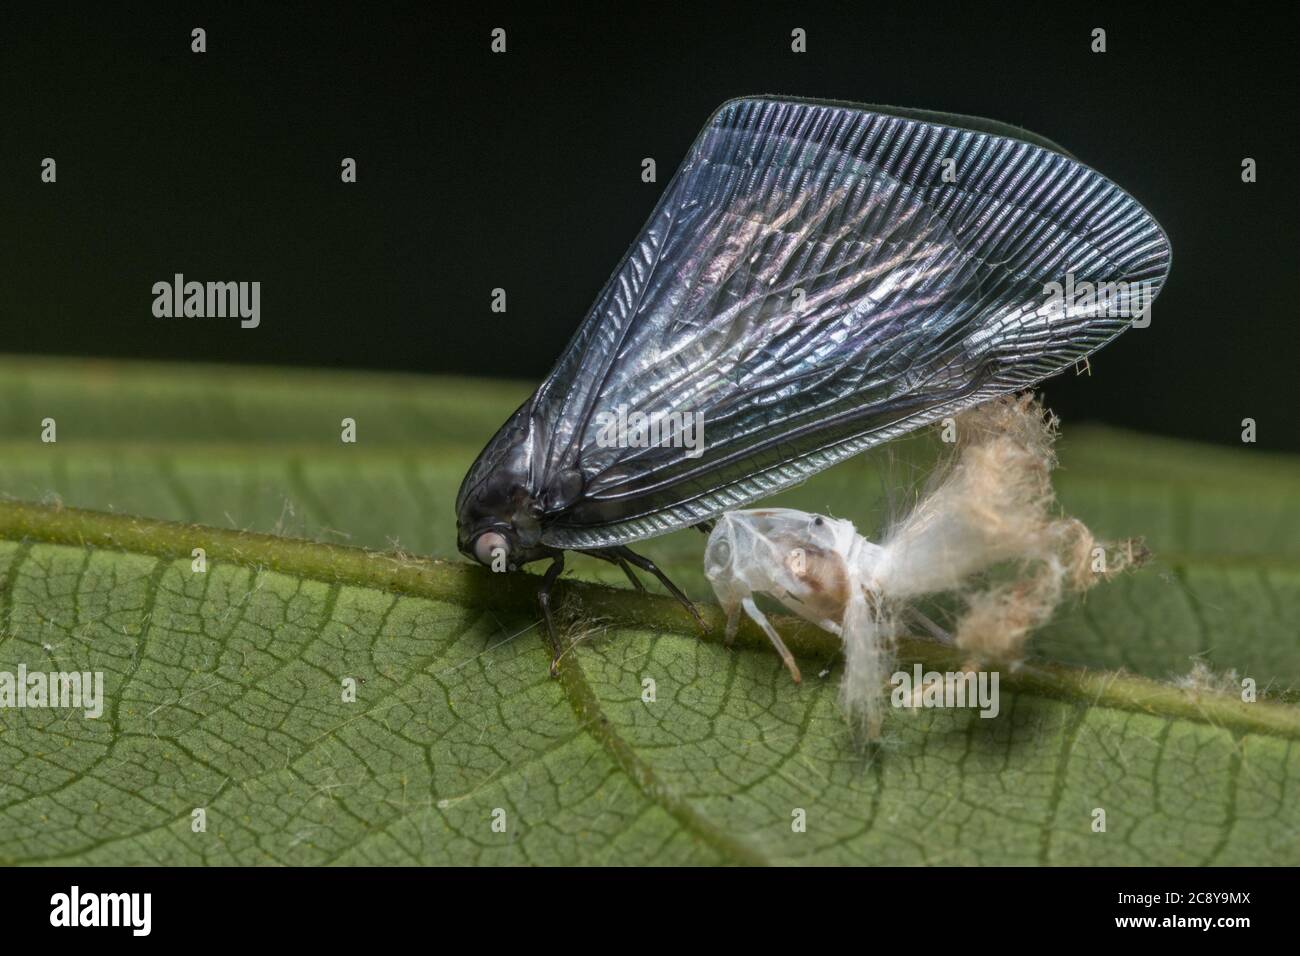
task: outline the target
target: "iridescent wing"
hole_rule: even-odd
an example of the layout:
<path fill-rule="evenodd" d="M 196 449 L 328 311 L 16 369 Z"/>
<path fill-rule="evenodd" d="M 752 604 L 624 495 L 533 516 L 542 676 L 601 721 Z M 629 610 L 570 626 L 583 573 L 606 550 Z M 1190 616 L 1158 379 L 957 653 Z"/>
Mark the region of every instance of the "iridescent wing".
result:
<path fill-rule="evenodd" d="M 1070 366 L 1119 335 L 1156 295 L 1170 268 L 1169 243 L 1153 217 L 1108 179 L 1042 143 L 840 104 L 756 98 L 728 102 L 710 120 L 548 379 L 506 427 L 528 432 L 536 489 L 551 505 L 541 519 L 541 540 L 555 548 L 588 549 L 630 542 L 703 521 L 776 492 L 863 450 L 999 394 L 1021 389 Z M 630 448 L 625 433 L 611 443 L 610 421 L 636 411 L 666 426 L 656 445 Z M 1047 284 L 1071 281 L 1075 290 L 1107 282 L 1108 297 L 1052 297 Z M 690 426 L 703 420 L 703 452 L 692 458 Z"/>

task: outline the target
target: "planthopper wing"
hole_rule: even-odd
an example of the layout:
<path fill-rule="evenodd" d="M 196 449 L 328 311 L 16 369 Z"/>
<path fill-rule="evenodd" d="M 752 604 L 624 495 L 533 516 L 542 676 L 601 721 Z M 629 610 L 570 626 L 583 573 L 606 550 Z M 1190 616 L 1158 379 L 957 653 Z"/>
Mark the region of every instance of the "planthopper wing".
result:
<path fill-rule="evenodd" d="M 1079 361 L 1143 318 L 1171 265 L 1169 242 L 1154 219 L 1116 184 L 1031 135 L 1011 137 L 866 107 L 753 97 L 725 103 L 701 132 L 652 214 L 544 384 L 504 430 L 528 434 L 534 490 L 549 506 L 541 519 L 541 540 L 552 547 L 583 550 L 630 542 L 700 522 L 778 491 L 858 452 L 996 395 L 1026 387 Z"/>

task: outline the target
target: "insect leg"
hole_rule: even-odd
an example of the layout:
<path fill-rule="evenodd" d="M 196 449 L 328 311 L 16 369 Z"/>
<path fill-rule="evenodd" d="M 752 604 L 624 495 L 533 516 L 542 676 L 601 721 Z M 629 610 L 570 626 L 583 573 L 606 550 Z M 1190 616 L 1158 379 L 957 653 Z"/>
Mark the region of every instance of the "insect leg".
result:
<path fill-rule="evenodd" d="M 791 674 L 795 683 L 801 683 L 801 674 L 793 656 L 782 640 L 777 632 L 754 602 L 752 597 L 745 597 L 742 602 L 745 611 L 766 633 Z"/>
<path fill-rule="evenodd" d="M 909 608 L 908 613 L 918 624 L 941 643 L 948 645 L 954 645 L 954 639 L 952 635 L 916 608 Z"/>
<path fill-rule="evenodd" d="M 724 634 L 724 646 L 729 647 L 733 647 L 738 628 L 741 605 L 738 603 L 724 603 L 723 608 L 727 615 L 727 619 Z"/>
<path fill-rule="evenodd" d="M 625 546 L 619 546 L 615 548 L 608 549 L 610 553 L 616 555 L 642 570 L 655 576 L 664 586 L 691 614 L 702 628 L 706 627 L 702 617 L 688 597 L 649 559 L 635 553 Z"/>
<path fill-rule="evenodd" d="M 639 592 L 645 593 L 645 586 L 633 572 L 624 557 L 601 550 L 592 550 L 584 553 L 617 565 L 621 568 L 634 588 Z"/>
<path fill-rule="evenodd" d="M 553 562 L 545 573 L 537 594 L 538 602 L 543 614 L 547 635 L 553 651 L 553 658 L 550 667 L 550 676 L 558 677 L 558 664 L 562 650 L 560 640 L 554 625 L 550 603 L 550 589 L 564 568 L 564 558 L 563 551 L 555 554 Z"/>
<path fill-rule="evenodd" d="M 620 560 L 618 562 L 619 566 L 623 571 L 636 590 L 643 593 L 646 591 L 644 584 L 640 580 L 633 572 L 631 568 L 626 561 Z"/>
<path fill-rule="evenodd" d="M 693 525 L 692 527 L 705 534 L 711 534 L 716 524 L 716 520 L 710 519 Z"/>

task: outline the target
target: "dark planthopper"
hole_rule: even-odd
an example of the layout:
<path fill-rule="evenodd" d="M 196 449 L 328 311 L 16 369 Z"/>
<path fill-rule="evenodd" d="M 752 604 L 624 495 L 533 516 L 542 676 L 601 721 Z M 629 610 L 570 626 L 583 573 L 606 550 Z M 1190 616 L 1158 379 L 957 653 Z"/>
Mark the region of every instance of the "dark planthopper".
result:
<path fill-rule="evenodd" d="M 503 570 L 550 558 L 538 598 L 558 658 L 548 595 L 570 549 L 619 564 L 639 588 L 633 567 L 654 575 L 694 614 L 694 606 L 655 565 L 627 545 L 689 526 L 707 527 L 717 516 L 779 491 L 870 447 L 1003 394 L 1019 391 L 1074 365 L 1133 325 L 1144 326 L 1172 262 L 1168 240 L 1156 221 L 1123 190 L 1049 141 L 1026 131 L 982 119 L 828 102 L 754 96 L 727 102 L 713 115 L 548 377 L 492 438 L 465 476 L 457 498 L 458 548 L 479 562 Z"/>

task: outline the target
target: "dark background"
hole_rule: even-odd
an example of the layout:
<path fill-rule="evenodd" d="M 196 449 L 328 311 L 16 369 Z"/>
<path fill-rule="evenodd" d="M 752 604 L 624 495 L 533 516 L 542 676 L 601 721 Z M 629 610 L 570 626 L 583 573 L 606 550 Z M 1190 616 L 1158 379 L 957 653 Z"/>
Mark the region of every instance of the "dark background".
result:
<path fill-rule="evenodd" d="M 1296 275 L 1296 92 L 1292 27 L 1242 5 L 1196 13 L 1183 6 L 1106 9 L 913 4 L 894 12 L 875 4 L 767 9 L 751 4 L 695 9 L 655 3 L 626 7 L 548 7 L 544 17 L 497 5 L 337 8 L 302 6 L 41 7 L 35 13 L 0 12 L 0 352 L 354 367 L 537 379 L 545 374 L 638 230 L 700 127 L 719 104 L 736 95 L 768 92 L 970 113 L 1019 124 L 1057 141 L 1132 193 L 1165 226 L 1175 250 L 1172 275 L 1147 329 L 1131 331 L 1093 358 L 1091 377 L 1061 376 L 1047 386 L 1047 398 L 1067 422 L 1088 420 L 1237 445 L 1243 416 L 1259 420 L 1261 448 L 1298 450 L 1296 317 L 1289 294 Z M 244 331 L 235 319 L 156 319 L 151 286 L 178 271 L 195 280 L 260 280 L 263 324 Z M 489 32 L 498 25 L 508 30 L 508 54 L 489 53 Z M 1259 161 L 1259 183 L 1242 184 L 1239 164 L 1246 155 Z M 510 296 L 506 315 L 489 311 L 490 290 L 500 285 Z M 790 53 L 790 30 L 808 30 L 809 53 Z M 358 184 L 340 183 L 340 160 L 358 160 Z M 1094 26 L 1107 28 L 1109 52 L 1088 51 Z M 58 184 L 40 183 L 40 161 L 57 159 Z M 659 183 L 641 183 L 640 160 L 658 161 Z M 194 26 L 207 29 L 208 53 L 189 52 Z"/>

